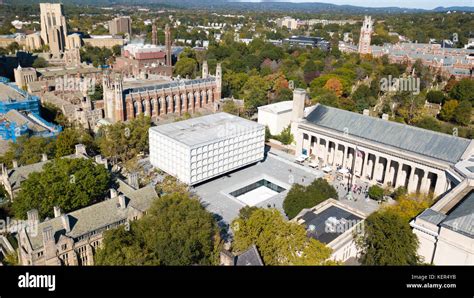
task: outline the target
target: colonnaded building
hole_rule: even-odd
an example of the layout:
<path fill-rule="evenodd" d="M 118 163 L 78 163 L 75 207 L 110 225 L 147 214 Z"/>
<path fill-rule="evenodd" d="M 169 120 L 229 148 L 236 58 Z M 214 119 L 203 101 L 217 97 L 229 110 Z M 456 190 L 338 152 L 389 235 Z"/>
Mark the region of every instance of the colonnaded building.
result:
<path fill-rule="evenodd" d="M 103 81 L 103 90 L 105 117 L 112 122 L 131 120 L 142 114 L 152 117 L 157 117 L 172 114 L 182 115 L 184 113 L 194 113 L 201 108 L 209 108 L 214 109 L 214 102 L 221 100 L 222 78 L 222 69 L 220 63 L 217 64 L 215 76 L 211 76 L 208 72 L 207 62 L 203 66 L 203 71 L 202 78 L 193 80 L 183 79 L 179 79 L 169 82 L 159 82 L 137 85 L 129 84 L 123 80 L 122 76 L 116 74 L 112 75 L 105 75 Z"/>
<path fill-rule="evenodd" d="M 261 160 L 264 158 L 265 126 L 227 113 L 218 113 L 149 128 L 150 148 L 150 161 L 153 166 L 163 170 L 169 174 L 190 185 L 196 184 Z"/>
<path fill-rule="evenodd" d="M 296 151 L 298 155 L 302 154 L 310 156 L 317 160 L 325 166 L 343 167 L 354 171 L 355 176 L 372 184 L 394 187 L 405 186 L 409 192 L 419 192 L 424 193 L 433 192 L 435 196 L 441 195 L 456 185 L 458 180 L 454 165 L 458 162 L 467 158 L 472 154 L 474 145 L 472 140 L 466 139 L 360 114 L 318 104 L 310 114 L 304 118 L 304 96 L 295 96 L 293 100 L 300 100 L 300 104 L 293 105 L 299 110 L 293 111 L 295 115 L 292 124 L 292 129 L 296 142 Z M 304 89 L 296 92 L 305 93 Z"/>
<path fill-rule="evenodd" d="M 355 176 L 372 184 L 393 187 L 405 186 L 409 193 L 425 193 L 432 192 L 437 199 L 436 203 L 413 219 L 410 223 L 420 242 L 418 252 L 427 263 L 439 265 L 474 265 L 474 153 L 472 140 L 457 137 L 390 121 L 317 104 L 306 117 L 304 113 L 305 91 L 298 89 L 294 93 L 293 113 L 291 126 L 296 142 L 296 154 L 309 156 L 323 166 L 348 168 Z"/>

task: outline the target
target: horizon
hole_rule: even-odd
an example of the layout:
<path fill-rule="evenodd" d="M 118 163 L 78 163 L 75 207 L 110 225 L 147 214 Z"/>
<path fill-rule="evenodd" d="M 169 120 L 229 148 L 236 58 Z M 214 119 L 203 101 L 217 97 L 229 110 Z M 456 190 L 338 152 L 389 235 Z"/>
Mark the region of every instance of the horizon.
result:
<path fill-rule="evenodd" d="M 455 6 L 474 7 L 472 4 L 474 2 L 471 0 L 445 0 L 441 1 L 421 0 L 404 1 L 390 0 L 383 1 L 382 3 L 378 0 L 309 0 L 230 0 L 237 2 L 252 2 L 256 3 L 271 2 L 278 2 L 301 3 L 319 3 L 339 5 L 347 5 L 363 7 L 372 7 L 377 8 L 390 7 L 394 7 L 412 9 L 423 9 L 430 10 L 439 7 L 451 7 Z"/>

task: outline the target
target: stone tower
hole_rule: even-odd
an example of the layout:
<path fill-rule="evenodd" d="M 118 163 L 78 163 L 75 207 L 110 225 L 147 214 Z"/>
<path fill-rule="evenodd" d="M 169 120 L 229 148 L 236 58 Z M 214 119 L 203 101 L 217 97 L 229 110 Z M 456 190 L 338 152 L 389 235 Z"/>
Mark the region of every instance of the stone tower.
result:
<path fill-rule="evenodd" d="M 64 51 L 66 38 L 67 34 L 67 29 L 66 20 L 64 16 L 62 4 L 58 3 L 40 3 L 41 38 L 43 39 L 44 44 L 49 45 L 51 52 L 55 55 L 59 54 L 60 52 Z"/>
<path fill-rule="evenodd" d="M 360 36 L 359 41 L 358 52 L 361 54 L 369 54 L 371 53 L 371 49 L 370 45 L 371 41 L 371 35 L 373 32 L 373 21 L 370 16 L 365 16 L 363 24 L 361 28 Z"/>
<path fill-rule="evenodd" d="M 221 63 L 217 63 L 216 70 L 216 75 L 215 73 L 216 81 L 216 98 L 220 99 L 221 98 L 222 84 L 222 70 Z"/>
<path fill-rule="evenodd" d="M 153 23 L 152 28 L 152 43 L 153 45 L 157 45 L 158 44 L 157 37 L 157 28 L 155 23 Z"/>
<path fill-rule="evenodd" d="M 209 76 L 208 65 L 207 61 L 203 61 L 202 70 L 202 78 L 207 78 Z"/>
<path fill-rule="evenodd" d="M 171 42 L 172 44 L 171 37 L 171 33 L 169 25 L 167 24 L 165 28 L 165 38 L 166 56 L 166 65 L 170 67 L 172 66 L 172 59 Z"/>

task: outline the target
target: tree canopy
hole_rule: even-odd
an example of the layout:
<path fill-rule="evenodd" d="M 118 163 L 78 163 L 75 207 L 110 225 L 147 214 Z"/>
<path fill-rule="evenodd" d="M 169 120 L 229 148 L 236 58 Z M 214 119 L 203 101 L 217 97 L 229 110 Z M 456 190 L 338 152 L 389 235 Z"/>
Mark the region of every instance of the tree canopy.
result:
<path fill-rule="evenodd" d="M 205 210 L 198 200 L 190 198 L 188 194 L 178 193 L 172 193 L 155 200 L 145 216 L 131 224 L 128 228 L 123 227 L 105 232 L 103 247 L 97 251 L 96 260 L 96 265 L 206 265 L 217 264 L 220 239 L 217 225 L 211 213 Z"/>
<path fill-rule="evenodd" d="M 95 164 L 92 160 L 79 158 L 74 159 L 68 158 L 54 160 L 45 164 L 42 171 L 31 173 L 26 180 L 22 182 L 21 189 L 14 201 L 12 207 L 16 216 L 20 218 L 25 218 L 28 211 L 34 208 L 37 209 L 41 218 L 49 217 L 53 217 L 53 206 L 59 206 L 63 212 L 69 212 L 89 205 L 103 199 L 112 185 L 113 187 L 113 181 L 108 171 L 101 165 Z"/>
<path fill-rule="evenodd" d="M 298 184 L 294 184 L 288 193 L 283 203 L 283 207 L 286 214 L 290 219 L 296 216 L 300 211 L 304 209 L 313 207 L 329 198 L 333 198 L 337 199 L 337 192 L 325 179 L 320 178 L 314 180 L 310 185 L 306 186 Z"/>
<path fill-rule="evenodd" d="M 372 214 L 366 218 L 364 226 L 364 233 L 360 235 L 356 242 L 361 252 L 360 262 L 364 265 L 418 265 L 421 261 L 421 257 L 417 254 L 418 242 L 417 236 L 412 232 L 411 228 L 404 218 L 394 212 L 384 211 L 380 211 Z"/>
<path fill-rule="evenodd" d="M 119 122 L 105 127 L 99 134 L 100 135 L 97 141 L 101 152 L 106 157 L 112 159 L 112 161 L 127 161 L 134 157 L 141 152 L 148 152 L 148 130 L 151 126 L 151 118 L 142 114 L 139 117 L 126 123 L 124 122 Z"/>
<path fill-rule="evenodd" d="M 331 249 L 320 242 L 307 236 L 305 227 L 296 223 L 286 221 L 278 210 L 274 209 L 264 209 L 260 208 L 255 210 L 247 210 L 240 213 L 246 217 L 240 217 L 233 221 L 232 228 L 234 233 L 233 250 L 237 252 L 245 251 L 250 245 L 255 244 L 263 259 L 265 265 L 321 265 L 326 264 L 331 253 Z"/>

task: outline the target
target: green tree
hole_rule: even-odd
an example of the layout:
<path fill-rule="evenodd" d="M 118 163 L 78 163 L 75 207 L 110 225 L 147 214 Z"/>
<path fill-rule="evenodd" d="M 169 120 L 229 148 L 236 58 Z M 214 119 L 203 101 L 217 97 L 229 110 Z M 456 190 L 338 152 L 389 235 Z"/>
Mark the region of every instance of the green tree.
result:
<path fill-rule="evenodd" d="M 205 210 L 198 200 L 190 198 L 188 194 L 178 193 L 172 193 L 155 200 L 145 216 L 130 225 L 129 232 L 122 228 L 106 231 L 104 238 L 104 244 L 97 254 L 95 262 L 99 265 L 206 265 L 217 264 L 220 240 L 218 227 L 211 213 Z"/>
<path fill-rule="evenodd" d="M 151 126 L 151 118 L 142 114 L 137 118 L 127 123 L 121 122 L 105 127 L 99 132 L 100 136 L 97 140 L 100 151 L 105 157 L 110 158 L 113 162 L 129 160 L 141 152 L 148 153 L 148 130 Z"/>
<path fill-rule="evenodd" d="M 420 263 L 421 259 L 417 253 L 418 243 L 417 237 L 412 231 L 408 223 L 402 217 L 392 212 L 380 211 L 372 214 L 366 218 L 364 225 L 364 234 L 360 235 L 356 239 L 356 243 L 361 251 L 360 262 L 364 265 L 416 265 Z"/>
<path fill-rule="evenodd" d="M 455 112 L 459 104 L 457 100 L 447 100 L 443 105 L 441 110 L 439 114 L 439 118 L 442 120 L 446 121 L 450 121 L 454 119 L 453 118 L 455 114 Z"/>
<path fill-rule="evenodd" d="M 351 97 L 355 104 L 356 110 L 361 113 L 364 109 L 368 109 L 376 104 L 376 99 L 370 94 L 372 93 L 368 85 L 360 85 L 354 92 Z"/>
<path fill-rule="evenodd" d="M 93 93 L 89 96 L 91 101 L 95 101 L 103 99 L 103 88 L 102 84 L 96 84 L 94 88 L 94 93 Z"/>
<path fill-rule="evenodd" d="M 472 109 L 472 105 L 470 101 L 466 100 L 464 100 L 455 108 L 453 118 L 456 123 L 466 126 L 470 124 L 471 120 Z"/>
<path fill-rule="evenodd" d="M 37 57 L 34 61 L 32 65 L 33 68 L 44 68 L 48 66 L 48 62 L 43 58 L 41 57 Z"/>
<path fill-rule="evenodd" d="M 433 91 L 429 91 L 426 95 L 426 100 L 431 103 L 441 104 L 444 103 L 444 102 L 446 98 L 443 92 L 441 91 L 435 90 L 431 90 Z"/>
<path fill-rule="evenodd" d="M 284 129 L 283 129 L 279 135 L 275 136 L 273 136 L 273 138 L 279 141 L 283 144 L 285 145 L 289 145 L 294 142 L 294 137 L 292 133 L 291 132 L 291 125 L 289 125 Z"/>
<path fill-rule="evenodd" d="M 384 189 L 377 185 L 371 185 L 373 186 L 369 187 L 368 194 L 371 199 L 379 201 L 383 200 L 384 193 Z"/>
<path fill-rule="evenodd" d="M 0 157 L 0 161 L 10 167 L 12 166 L 12 161 L 15 160 L 17 161 L 19 165 L 27 165 L 39 162 L 42 158 L 42 154 L 47 154 L 48 158 L 54 156 L 55 143 L 53 139 L 44 138 L 40 137 L 34 137 L 22 136 L 18 138 L 16 143 L 10 143 L 7 151 L 4 155 Z"/>
<path fill-rule="evenodd" d="M 268 126 L 265 126 L 265 142 L 268 142 L 270 139 L 271 138 L 273 137 Z"/>
<path fill-rule="evenodd" d="M 270 88 L 269 82 L 263 78 L 257 75 L 253 76 L 250 76 L 242 88 L 243 90 L 242 99 L 243 97 L 245 107 L 250 110 L 254 110 L 258 107 L 264 105 L 268 103 L 267 93 Z"/>
<path fill-rule="evenodd" d="M 431 116 L 425 116 L 421 118 L 416 120 L 414 123 L 414 125 L 418 127 L 435 131 L 441 131 L 441 126 L 440 121 L 435 118 Z"/>
<path fill-rule="evenodd" d="M 195 59 L 186 57 L 181 57 L 176 63 L 174 72 L 178 75 L 184 78 L 189 77 L 194 77 L 195 72 L 197 68 L 197 62 Z"/>
<path fill-rule="evenodd" d="M 121 46 L 119 45 L 114 45 L 112 48 L 112 52 L 114 56 L 120 56 L 121 54 Z"/>
<path fill-rule="evenodd" d="M 230 100 L 223 103 L 222 109 L 224 112 L 236 115 L 239 115 L 239 110 L 238 106 L 233 102 L 235 101 Z"/>
<path fill-rule="evenodd" d="M 453 87 L 449 93 L 450 97 L 459 101 L 460 102 L 466 100 L 471 101 L 472 104 L 474 101 L 474 80 L 466 78 L 457 82 Z"/>
<path fill-rule="evenodd" d="M 81 129 L 67 128 L 59 134 L 57 139 L 55 143 L 55 157 L 61 157 L 75 153 L 75 144 L 83 144 L 89 148 L 93 148 L 94 144 L 94 140 L 93 140 L 92 136 L 85 131 Z"/>
<path fill-rule="evenodd" d="M 253 244 L 256 246 L 263 259 L 265 265 L 321 265 L 325 264 L 331 253 L 331 249 L 315 239 L 307 237 L 306 231 L 305 227 L 296 223 L 286 221 L 278 210 L 274 209 L 260 209 L 253 210 L 247 218 L 240 217 L 233 221 L 232 225 L 234 236 L 233 247 L 234 251 L 241 252 L 247 249 Z"/>
<path fill-rule="evenodd" d="M 295 217 L 302 210 L 306 208 L 310 208 L 315 206 L 320 203 L 330 198 L 338 199 L 337 192 L 332 185 L 331 185 L 324 179 L 320 178 L 314 180 L 310 185 L 306 186 L 298 184 L 294 184 L 288 193 L 283 203 L 283 208 L 287 216 L 291 219 Z"/>
<path fill-rule="evenodd" d="M 16 216 L 20 218 L 25 218 L 27 211 L 34 208 L 38 210 L 41 218 L 49 217 L 53 216 L 53 207 L 58 206 L 65 212 L 69 212 L 89 205 L 103 199 L 109 189 L 113 184 L 112 178 L 107 170 L 101 165 L 96 165 L 92 160 L 86 159 L 73 159 L 65 158 L 55 160 L 44 165 L 42 171 L 30 174 L 26 180 L 22 182 L 22 186 L 20 191 L 12 206 Z"/>
<path fill-rule="evenodd" d="M 247 81 L 249 76 L 245 73 L 236 73 L 232 71 L 229 71 L 224 74 L 223 83 L 224 94 L 227 96 L 232 96 L 235 98 L 241 98 L 241 97 L 243 93 L 243 89 L 242 89 L 244 85 Z"/>

